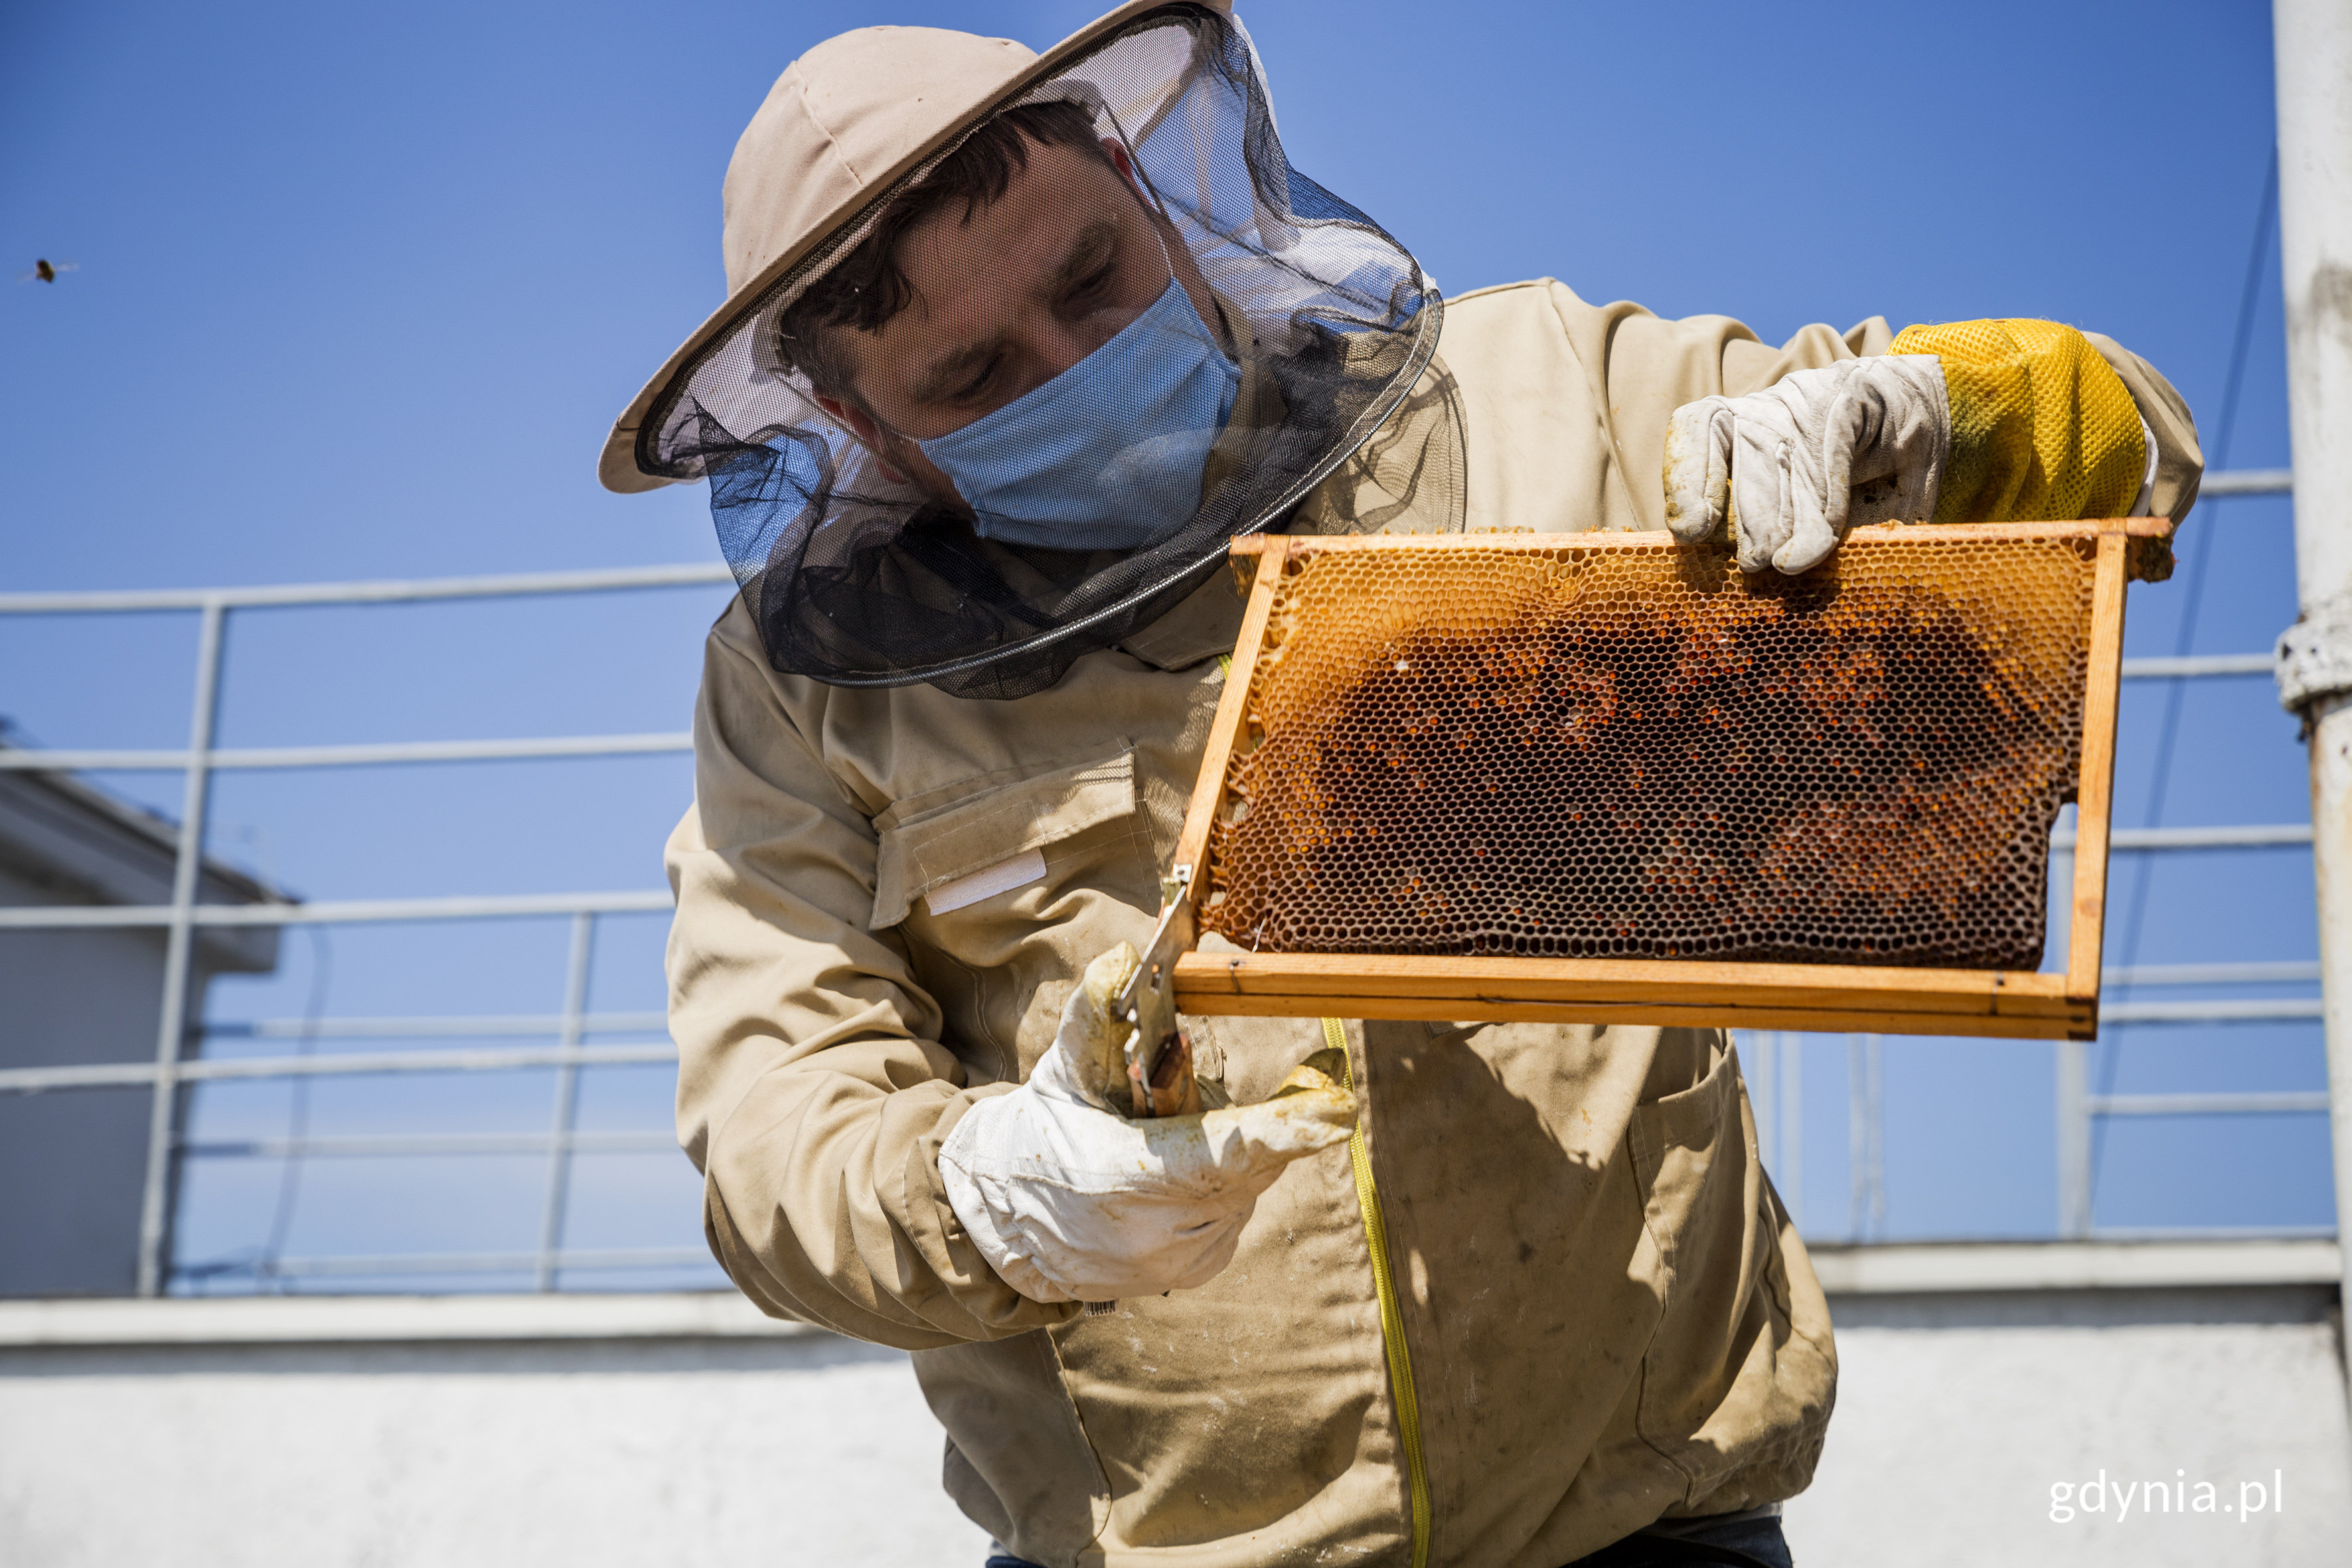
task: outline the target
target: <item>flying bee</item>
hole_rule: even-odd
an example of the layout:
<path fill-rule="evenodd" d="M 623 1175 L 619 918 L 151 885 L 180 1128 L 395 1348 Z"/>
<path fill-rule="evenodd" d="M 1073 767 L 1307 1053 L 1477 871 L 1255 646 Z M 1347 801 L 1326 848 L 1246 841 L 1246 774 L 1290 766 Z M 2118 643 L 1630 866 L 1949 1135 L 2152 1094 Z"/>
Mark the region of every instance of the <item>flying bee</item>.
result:
<path fill-rule="evenodd" d="M 37 259 L 35 268 L 31 271 L 18 275 L 18 281 L 39 281 L 53 284 L 60 273 L 77 270 L 79 263 L 71 261 L 53 262 L 45 258 Z"/>

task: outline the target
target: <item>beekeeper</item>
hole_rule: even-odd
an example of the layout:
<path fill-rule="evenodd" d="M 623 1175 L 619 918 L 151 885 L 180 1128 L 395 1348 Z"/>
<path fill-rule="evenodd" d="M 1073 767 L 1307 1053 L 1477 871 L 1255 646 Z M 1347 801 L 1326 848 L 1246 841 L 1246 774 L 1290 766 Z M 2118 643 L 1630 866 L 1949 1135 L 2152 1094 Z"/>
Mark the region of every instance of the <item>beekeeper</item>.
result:
<path fill-rule="evenodd" d="M 1664 529 L 1756 572 L 1804 572 L 1859 521 L 2185 513 L 2200 473 L 2192 423 L 2166 382 L 2113 342 L 2042 322 L 1804 330 L 1776 348 L 1720 316 L 1667 321 L 1539 280 L 1443 299 L 1402 244 L 1286 161 L 1255 50 L 1226 4 L 1138 0 L 1047 51 L 936 29 L 866 28 L 821 44 L 784 72 L 740 139 L 724 182 L 727 300 L 646 387 L 612 432 L 601 474 L 616 490 L 703 479 L 741 592 L 710 633 L 696 722 L 697 795 L 667 850 L 678 907 L 668 953 L 682 1142 L 703 1173 L 709 1244 L 763 1310 L 907 1350 L 947 1435 L 946 1487 L 1011 1561 L 1047 1564 L 1787 1563 L 1777 1505 L 1808 1485 L 1832 1405 L 1836 1363 L 1822 1289 L 1763 1171 L 1728 1040 L 1713 1029 L 1188 1019 L 1206 1112 L 1130 1121 L 1105 1000 L 1148 935 L 1240 619 L 1225 545 L 1250 531 Z"/>

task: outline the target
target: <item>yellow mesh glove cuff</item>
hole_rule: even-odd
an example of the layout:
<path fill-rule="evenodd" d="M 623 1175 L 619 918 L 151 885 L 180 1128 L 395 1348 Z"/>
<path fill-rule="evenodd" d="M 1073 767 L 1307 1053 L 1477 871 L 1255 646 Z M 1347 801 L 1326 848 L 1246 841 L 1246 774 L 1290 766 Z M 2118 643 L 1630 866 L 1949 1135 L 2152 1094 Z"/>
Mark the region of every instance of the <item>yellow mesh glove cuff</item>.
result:
<path fill-rule="evenodd" d="M 2063 324 L 2031 320 L 1990 320 L 1908 327 L 1893 342 L 1890 354 L 1936 354 L 1941 362 L 1948 394 L 1952 444 L 1933 521 L 2046 521 L 2122 516 L 2131 509 L 2143 480 L 2147 456 L 2139 413 L 2125 384 L 2079 331 Z"/>

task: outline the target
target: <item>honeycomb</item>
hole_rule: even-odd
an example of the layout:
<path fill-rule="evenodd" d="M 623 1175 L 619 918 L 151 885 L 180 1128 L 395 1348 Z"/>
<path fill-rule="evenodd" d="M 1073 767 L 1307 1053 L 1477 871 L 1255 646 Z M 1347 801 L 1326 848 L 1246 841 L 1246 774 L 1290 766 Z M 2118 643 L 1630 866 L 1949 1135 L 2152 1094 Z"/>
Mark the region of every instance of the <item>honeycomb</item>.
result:
<path fill-rule="evenodd" d="M 1809 575 L 1745 577 L 1727 560 L 1659 545 L 1334 550 L 1286 560 L 1211 837 L 1200 923 L 1249 951 L 1795 962 L 2033 970 L 2042 961 L 2049 831 L 2077 779 L 2093 579 L 2089 547 L 2071 539 L 1940 540 L 1922 530 L 1915 541 L 1853 542 Z"/>

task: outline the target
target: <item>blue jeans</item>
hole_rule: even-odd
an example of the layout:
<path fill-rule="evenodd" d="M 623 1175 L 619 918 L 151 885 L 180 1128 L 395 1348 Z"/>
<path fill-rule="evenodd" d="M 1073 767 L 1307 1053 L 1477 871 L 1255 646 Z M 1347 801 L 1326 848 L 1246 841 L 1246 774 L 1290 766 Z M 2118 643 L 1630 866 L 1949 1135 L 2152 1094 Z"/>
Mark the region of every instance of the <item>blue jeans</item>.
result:
<path fill-rule="evenodd" d="M 1794 1568 L 1778 1518 L 1743 1520 L 1690 1530 L 1675 1539 L 1634 1534 L 1569 1564 L 1566 1568 L 1692 1568 L 1709 1563 L 1742 1568 L 1762 1563 L 1767 1568 Z M 992 1554 L 983 1568 L 1038 1568 L 1034 1563 L 1006 1554 Z"/>
<path fill-rule="evenodd" d="M 1727 1564 L 1735 1568 L 1792 1568 L 1792 1561 L 1778 1517 L 1735 1519 L 1678 1530 L 1674 1538 L 1636 1533 L 1571 1563 L 1567 1568 L 1683 1568 L 1686 1565 Z M 1691 1521 L 1675 1522 L 1686 1528 Z"/>

